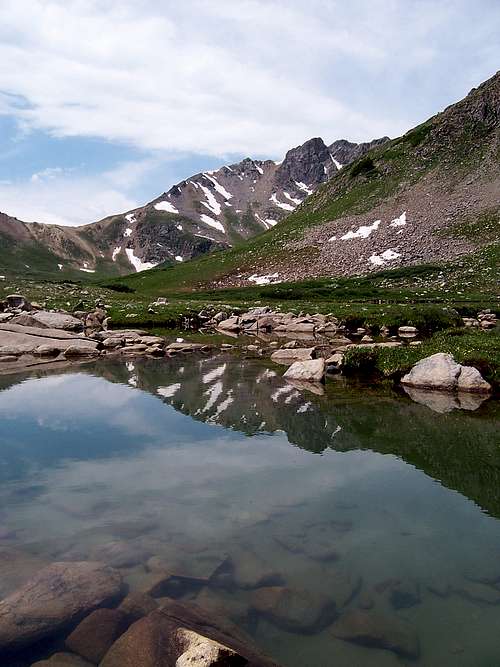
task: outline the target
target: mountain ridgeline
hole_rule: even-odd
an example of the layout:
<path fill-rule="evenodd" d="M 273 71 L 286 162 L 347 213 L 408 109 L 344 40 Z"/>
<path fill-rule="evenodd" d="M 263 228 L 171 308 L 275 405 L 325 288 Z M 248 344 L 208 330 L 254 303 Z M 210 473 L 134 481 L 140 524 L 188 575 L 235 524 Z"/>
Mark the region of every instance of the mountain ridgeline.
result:
<path fill-rule="evenodd" d="M 318 137 L 288 151 L 283 161 L 245 159 L 240 162 L 212 171 L 197 174 L 177 184 L 143 207 L 80 227 L 71 227 L 22 222 L 0 213 L 0 274 L 20 274 L 80 278 L 86 274 L 92 274 L 96 277 L 115 276 L 146 270 L 158 265 L 175 265 L 216 250 L 228 249 L 277 225 L 321 185 L 370 149 L 386 142 L 386 137 L 359 145 L 341 139 L 328 146 Z"/>
<path fill-rule="evenodd" d="M 127 277 L 128 284 L 146 292 L 160 288 L 231 287 L 284 283 L 322 277 L 349 277 L 408 267 L 425 266 L 448 267 L 459 275 L 460 289 L 466 290 L 493 284 L 498 271 L 500 228 L 500 71 L 471 92 L 462 100 L 396 139 L 378 143 L 318 186 L 306 200 L 272 229 L 225 252 L 206 256 L 170 270 L 156 270 L 144 275 Z"/>

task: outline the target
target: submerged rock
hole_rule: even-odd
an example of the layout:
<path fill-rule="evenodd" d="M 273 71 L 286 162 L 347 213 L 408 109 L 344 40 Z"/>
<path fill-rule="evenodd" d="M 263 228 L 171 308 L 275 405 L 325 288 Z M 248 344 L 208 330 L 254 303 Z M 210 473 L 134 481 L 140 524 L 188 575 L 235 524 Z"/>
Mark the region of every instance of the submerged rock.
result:
<path fill-rule="evenodd" d="M 197 605 L 180 603 L 167 599 L 163 607 L 133 624 L 114 644 L 100 663 L 100 667 L 195 667 L 243 667 L 277 667 L 276 663 L 261 655 L 250 639 L 229 622 L 213 615 L 208 616 Z"/>
<path fill-rule="evenodd" d="M 318 633 L 334 621 L 336 610 L 335 601 L 325 595 L 317 594 L 307 590 L 300 590 L 286 587 L 276 586 L 260 588 L 252 594 L 252 606 L 256 612 L 265 617 L 276 626 L 287 631 L 308 634 Z"/>
<path fill-rule="evenodd" d="M 382 614 L 372 611 L 359 609 L 348 611 L 342 614 L 332 627 L 332 634 L 340 639 L 364 646 L 389 650 L 402 657 L 414 659 L 418 658 L 420 652 L 418 637 L 410 625 L 395 617 Z"/>
<path fill-rule="evenodd" d="M 67 638 L 65 643 L 69 650 L 94 664 L 99 663 L 112 645 L 126 630 L 129 624 L 126 614 L 121 609 L 97 609 L 83 620 Z"/>
<path fill-rule="evenodd" d="M 121 577 L 118 572 L 100 563 L 90 562 L 59 562 L 50 565 L 42 569 L 19 589 L 0 602 L 0 652 L 25 647 L 43 638 L 55 635 L 63 629 L 97 608 L 113 602 L 120 595 L 122 587 Z"/>

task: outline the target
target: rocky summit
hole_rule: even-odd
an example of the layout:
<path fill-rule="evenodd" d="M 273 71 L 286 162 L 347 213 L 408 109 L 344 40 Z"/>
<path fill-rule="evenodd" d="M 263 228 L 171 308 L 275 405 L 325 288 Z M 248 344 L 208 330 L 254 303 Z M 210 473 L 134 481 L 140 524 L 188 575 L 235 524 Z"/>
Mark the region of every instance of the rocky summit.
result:
<path fill-rule="evenodd" d="M 159 265 L 176 265 L 211 251 L 226 249 L 273 227 L 294 211 L 323 183 L 368 150 L 387 141 L 387 136 L 368 143 L 358 144 L 339 139 L 328 147 L 321 138 L 314 138 L 288 151 L 283 161 L 245 159 L 240 162 L 191 176 L 177 184 L 144 206 L 80 227 L 70 227 L 22 222 L 0 212 L 0 274 L 19 273 L 62 277 L 109 276 L 143 271 Z"/>

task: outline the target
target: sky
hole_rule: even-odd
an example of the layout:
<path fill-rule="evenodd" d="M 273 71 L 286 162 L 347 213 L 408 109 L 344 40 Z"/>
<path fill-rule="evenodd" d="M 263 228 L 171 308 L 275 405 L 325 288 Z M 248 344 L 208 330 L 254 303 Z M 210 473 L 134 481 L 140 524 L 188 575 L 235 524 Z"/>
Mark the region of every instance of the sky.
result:
<path fill-rule="evenodd" d="M 317 135 L 329 143 L 341 137 L 358 142 L 385 135 L 396 137 L 467 94 L 500 68 L 500 2 L 496 0 L 276 0 L 43 0 L 1 0 L 0 11 L 0 210 L 23 220 L 70 225 L 84 224 L 143 205 L 187 176 L 247 157 L 281 159 L 287 150 Z"/>

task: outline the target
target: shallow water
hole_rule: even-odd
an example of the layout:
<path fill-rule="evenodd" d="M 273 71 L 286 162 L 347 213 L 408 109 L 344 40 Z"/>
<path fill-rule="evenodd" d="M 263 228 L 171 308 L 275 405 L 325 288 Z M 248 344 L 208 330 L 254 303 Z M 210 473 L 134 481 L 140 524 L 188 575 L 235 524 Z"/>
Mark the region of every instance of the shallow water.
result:
<path fill-rule="evenodd" d="M 209 585 L 190 582 L 175 593 L 209 608 L 219 606 L 253 637 L 260 647 L 286 667 L 426 665 L 491 666 L 500 664 L 500 445 L 498 437 L 498 405 L 490 400 L 473 412 L 454 410 L 443 415 L 392 391 L 352 385 L 339 378 L 329 382 L 325 396 L 291 386 L 279 377 L 280 369 L 259 361 L 222 356 L 126 362 L 98 362 L 70 370 L 0 377 L 0 548 L 15 549 L 44 561 L 103 559 L 120 568 L 132 589 L 142 587 L 148 576 L 144 564 L 154 555 L 166 560 L 183 575 L 212 578 Z M 257 584 L 282 582 L 289 588 L 309 591 L 312 601 L 322 594 L 337 600 L 336 619 L 350 609 L 367 608 L 372 618 L 384 618 L 384 632 L 393 637 L 402 622 L 419 648 L 419 657 L 410 660 L 398 651 L 364 646 L 337 638 L 335 618 L 323 619 L 299 632 L 284 629 L 283 624 L 249 611 Z M 0 597 L 12 590 L 22 577 L 23 565 L 14 573 L 0 573 Z M 234 567 L 227 583 L 228 555 Z"/>

